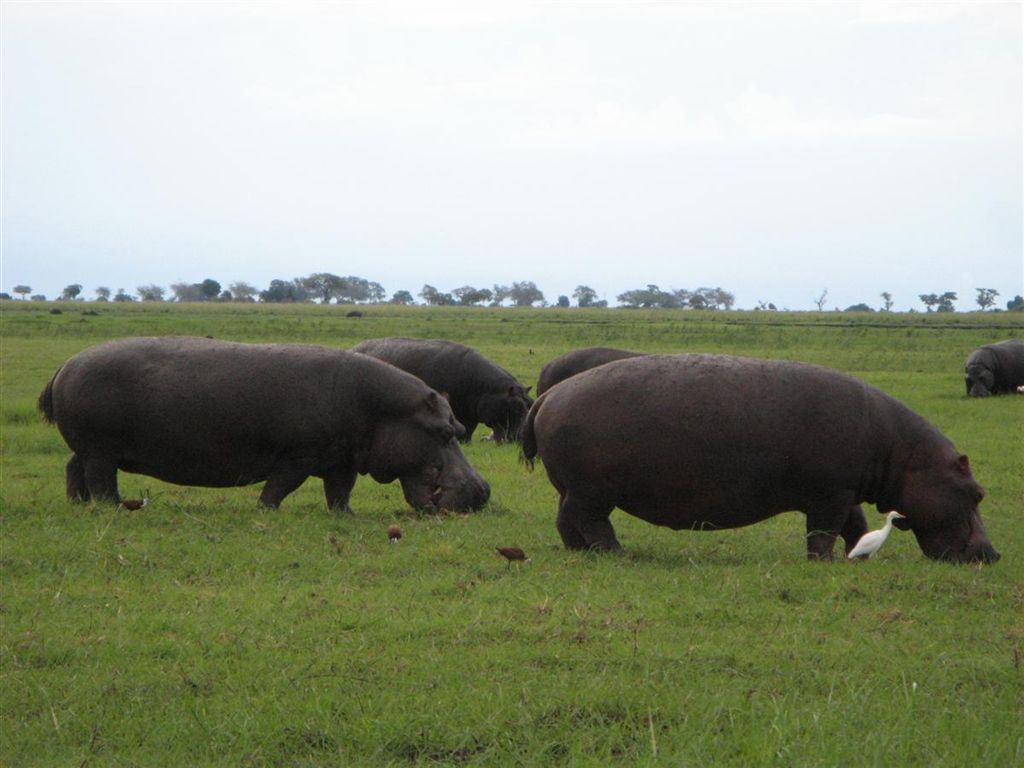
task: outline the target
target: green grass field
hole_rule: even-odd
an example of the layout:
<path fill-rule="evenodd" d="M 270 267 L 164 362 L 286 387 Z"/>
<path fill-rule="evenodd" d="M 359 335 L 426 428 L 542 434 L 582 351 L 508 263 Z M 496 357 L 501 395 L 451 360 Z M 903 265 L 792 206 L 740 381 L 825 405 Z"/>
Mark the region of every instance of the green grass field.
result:
<path fill-rule="evenodd" d="M 979 344 L 1024 335 L 1024 318 L 1008 314 L 884 315 L 453 309 L 366 307 L 363 319 L 345 319 L 343 307 L 226 305 L 58 305 L 8 302 L 0 304 L 0 766 L 664 765 L 669 766 L 1024 766 L 1024 396 L 965 400 L 961 372 L 965 356 Z M 886 390 L 932 421 L 970 456 L 976 477 L 988 491 L 981 513 L 1002 560 L 994 566 L 953 566 L 924 559 L 911 534 L 896 531 L 877 558 L 862 564 L 805 562 L 803 515 L 788 514 L 749 528 L 713 533 L 671 532 L 615 512 L 612 518 L 626 555 L 565 552 L 554 527 L 556 495 L 541 469 L 528 473 L 513 447 L 477 441 L 465 453 L 492 485 L 492 501 L 475 515 L 419 515 L 405 505 L 399 487 L 358 480 L 351 516 L 328 513 L 318 481 L 309 481 L 275 512 L 257 508 L 258 488 L 187 489 L 121 473 L 122 494 L 154 499 L 141 511 L 66 502 L 63 474 L 69 450 L 35 411 L 35 398 L 58 365 L 77 350 L 114 337 L 190 333 L 244 341 L 305 342 L 347 348 L 366 338 L 397 334 L 457 340 L 472 345 L 531 385 L 548 359 L 575 347 L 602 344 L 652 352 L 709 351 L 809 361 L 845 370 Z M 493 548 L 522 546 L 532 561 L 509 567 Z M 392 522 L 401 525 L 405 538 L 391 546 L 385 533 Z"/>

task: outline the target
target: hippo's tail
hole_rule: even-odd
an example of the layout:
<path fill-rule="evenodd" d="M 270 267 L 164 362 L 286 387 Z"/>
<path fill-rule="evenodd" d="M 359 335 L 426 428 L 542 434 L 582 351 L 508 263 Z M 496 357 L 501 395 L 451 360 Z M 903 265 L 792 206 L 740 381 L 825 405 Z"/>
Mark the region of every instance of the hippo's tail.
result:
<path fill-rule="evenodd" d="M 534 460 L 537 455 L 537 447 L 536 438 L 534 430 L 534 422 L 537 414 L 545 398 L 541 396 L 532 405 L 521 428 L 519 436 L 521 443 L 520 461 L 526 464 L 531 471 L 534 467 Z"/>
<path fill-rule="evenodd" d="M 53 390 L 54 382 L 61 369 L 58 369 L 46 385 L 39 397 L 37 402 L 37 406 L 43 417 L 46 422 L 51 424 L 55 422 L 55 417 L 53 407 Z"/>

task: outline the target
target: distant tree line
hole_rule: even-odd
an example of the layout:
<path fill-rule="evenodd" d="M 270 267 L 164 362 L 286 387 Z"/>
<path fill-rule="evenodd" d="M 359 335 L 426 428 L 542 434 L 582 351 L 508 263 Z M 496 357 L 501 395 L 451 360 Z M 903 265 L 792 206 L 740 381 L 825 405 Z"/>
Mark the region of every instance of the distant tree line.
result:
<path fill-rule="evenodd" d="M 645 288 L 628 291 L 618 295 L 617 299 L 622 306 L 629 308 L 686 308 L 708 310 L 731 310 L 736 302 L 733 294 L 720 288 L 699 288 L 693 291 L 678 289 L 667 291 L 661 290 L 657 285 L 649 284 Z"/>
<path fill-rule="evenodd" d="M 138 286 L 133 294 L 120 287 L 116 292 L 105 286 L 94 288 L 95 300 L 99 302 L 163 302 L 233 302 L 351 304 L 418 304 L 409 290 L 397 290 L 389 297 L 380 283 L 356 276 L 340 276 L 324 271 L 304 277 L 272 280 L 264 291 L 244 281 L 233 282 L 225 288 L 216 280 L 207 278 L 197 283 L 173 283 L 168 288 L 154 284 Z M 533 281 L 520 281 L 481 289 L 467 284 L 446 292 L 426 283 L 417 294 L 424 306 L 509 306 L 520 307 L 549 306 L 544 294 Z M 720 287 L 663 290 L 652 283 L 645 287 L 629 290 L 617 295 L 618 306 L 630 309 L 666 309 L 731 310 L 735 304 L 734 294 Z M 957 292 L 922 294 L 918 297 L 928 312 L 954 312 Z M 609 305 L 591 286 L 578 284 L 571 297 L 579 308 L 603 308 Z M 997 310 L 998 290 L 978 287 L 976 301 L 981 311 Z M 83 285 L 75 283 L 66 286 L 58 300 L 69 301 L 81 300 Z M 46 301 L 46 296 L 32 293 L 31 286 L 20 284 L 11 289 L 24 300 L 27 296 L 36 301 Z M 1024 298 L 1018 295 L 1006 303 L 1006 311 L 1024 312 Z M 894 303 L 891 292 L 883 292 L 881 312 L 891 311 Z M 871 312 L 876 311 L 865 302 L 846 307 L 846 312 Z M 826 288 L 813 302 L 820 312 L 824 310 L 828 292 Z M 559 307 L 572 307 L 570 296 L 559 295 L 553 305 Z M 773 311 L 778 309 L 773 302 L 759 301 L 755 309 Z M 0 292 L 0 299 L 11 299 L 9 294 Z"/>

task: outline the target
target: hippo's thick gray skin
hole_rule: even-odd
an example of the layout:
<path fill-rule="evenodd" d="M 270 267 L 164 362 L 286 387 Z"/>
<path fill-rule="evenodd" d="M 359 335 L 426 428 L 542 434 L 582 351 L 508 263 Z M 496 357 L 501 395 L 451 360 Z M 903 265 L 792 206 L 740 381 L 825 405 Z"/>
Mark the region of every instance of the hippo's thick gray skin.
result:
<path fill-rule="evenodd" d="M 553 359 L 544 366 L 539 376 L 536 391 L 538 397 L 557 383 L 584 371 L 613 361 L 641 356 L 642 354 L 616 348 L 602 347 L 589 347 L 571 351 Z"/>
<path fill-rule="evenodd" d="M 809 558 L 831 558 L 836 535 L 843 536 L 847 553 L 868 528 L 859 502 L 873 502 L 881 511 L 898 510 L 907 517 L 896 524 L 913 530 L 926 556 L 953 561 L 995 561 L 999 556 L 988 540 L 977 507 L 984 493 L 971 476 L 968 460 L 932 425 L 880 390 L 832 370 L 804 364 L 709 355 L 644 356 L 610 363 L 569 378 L 537 399 L 523 427 L 523 453 L 528 460 L 539 455 L 560 497 L 556 526 L 567 548 L 616 549 L 620 547 L 608 517 L 615 506 L 654 524 L 680 529 L 731 528 L 754 523 L 791 509 L 807 515 L 807 550 Z"/>
<path fill-rule="evenodd" d="M 1009 340 L 977 348 L 967 359 L 965 369 L 965 382 L 967 395 L 971 397 L 982 397 L 995 394 L 1016 393 L 1019 387 L 1024 385 L 1024 340 Z"/>
<path fill-rule="evenodd" d="M 462 442 L 469 442 L 478 424 L 482 423 L 493 430 L 494 439 L 498 442 L 517 440 L 522 423 L 532 402 L 527 390 L 511 374 L 468 346 L 445 340 L 426 340 L 397 337 L 391 337 L 366 341 L 354 347 L 353 351 L 380 359 L 414 375 L 448 398 L 455 416 L 466 427 Z"/>
<path fill-rule="evenodd" d="M 415 508 L 474 509 L 485 504 L 490 489 L 464 457 L 455 439 L 462 431 L 445 399 L 417 378 L 370 358 L 343 351 L 303 345 L 251 345 L 196 338 L 131 338 L 94 346 L 69 359 L 55 374 L 38 400 L 45 419 L 55 422 L 73 454 L 67 465 L 67 494 L 71 499 L 119 499 L 116 470 L 145 474 L 176 484 L 213 487 L 240 486 L 266 480 L 259 501 L 274 508 L 309 476 L 322 478 L 329 507 L 346 509 L 357 474 L 368 474 L 383 484 L 399 478 L 406 500 Z"/>

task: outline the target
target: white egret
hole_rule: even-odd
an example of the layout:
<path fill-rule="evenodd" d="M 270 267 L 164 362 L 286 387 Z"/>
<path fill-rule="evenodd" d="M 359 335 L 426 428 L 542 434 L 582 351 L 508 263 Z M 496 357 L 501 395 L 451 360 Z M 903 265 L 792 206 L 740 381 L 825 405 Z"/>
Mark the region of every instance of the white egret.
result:
<path fill-rule="evenodd" d="M 905 516 L 896 511 L 889 511 L 886 516 L 886 522 L 881 529 L 869 532 L 863 535 L 848 555 L 848 559 L 869 558 L 882 546 L 891 531 L 894 519 L 899 518 L 904 518 Z"/>

